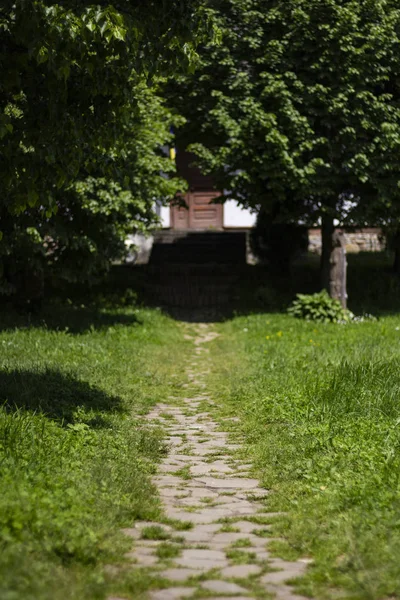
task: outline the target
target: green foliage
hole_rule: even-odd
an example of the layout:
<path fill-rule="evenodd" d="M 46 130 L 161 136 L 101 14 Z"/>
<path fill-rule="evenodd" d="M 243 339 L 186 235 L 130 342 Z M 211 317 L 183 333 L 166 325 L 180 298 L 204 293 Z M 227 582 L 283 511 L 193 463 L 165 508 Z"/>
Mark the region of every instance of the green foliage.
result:
<path fill-rule="evenodd" d="M 82 598 L 104 598 L 109 590 L 103 565 L 123 561 L 123 553 L 129 549 L 129 541 L 118 532 L 121 527 L 131 527 L 136 519 L 155 520 L 161 517 L 159 501 L 150 479 L 155 463 L 166 450 L 160 431 L 146 428 L 141 415 L 168 392 L 173 393 L 169 359 L 171 343 L 179 354 L 181 336 L 175 324 L 158 312 L 133 308 L 98 310 L 63 305 L 40 315 L 40 326 L 29 326 L 29 318 L 2 313 L 0 324 L 0 463 L 0 595 L 2 599 L 52 600 Z"/>
<path fill-rule="evenodd" d="M 205 170 L 214 173 L 220 189 L 224 189 L 245 206 L 260 207 L 270 210 L 278 204 L 282 216 L 291 222 L 300 218 L 312 223 L 322 216 L 361 223 L 371 217 L 372 207 L 379 213 L 399 202 L 399 165 L 397 158 L 400 146 L 399 61 L 398 53 L 400 13 L 394 0 L 371 0 L 367 2 L 332 0 L 290 0 L 266 3 L 262 0 L 216 0 L 214 6 L 222 40 L 220 46 L 210 42 L 200 52 L 202 63 L 196 72 L 171 83 L 169 92 L 179 110 L 189 120 L 182 132 L 182 142 L 191 144 Z"/>
<path fill-rule="evenodd" d="M 161 148 L 171 142 L 170 126 L 180 122 L 164 106 L 157 93 L 160 79 L 165 75 L 192 68 L 197 60 L 196 45 L 202 40 L 213 37 L 213 25 L 204 0 L 151 0 L 144 2 L 124 0 L 115 4 L 67 1 L 60 3 L 43 0 L 8 0 L 0 7 L 0 58 L 1 74 L 0 123 L 1 185 L 0 214 L 0 294 L 14 294 L 32 305 L 38 299 L 29 292 L 33 285 L 24 282 L 32 269 L 43 287 L 43 273 L 71 280 L 94 281 L 112 261 L 124 257 L 126 234 L 147 229 L 157 223 L 153 203 L 168 201 L 182 185 L 168 176 L 173 172 L 173 165 Z"/>
<path fill-rule="evenodd" d="M 167 540 L 170 536 L 166 530 L 162 526 L 156 525 L 150 525 L 142 529 L 141 535 L 142 539 L 149 540 Z"/>
<path fill-rule="evenodd" d="M 399 375 L 400 317 L 386 317 L 378 322 L 352 322 L 343 327 L 292 319 L 288 315 L 264 314 L 239 317 L 218 326 L 220 336 L 213 344 L 210 363 L 214 367 L 208 383 L 219 397 L 218 409 L 224 417 L 237 416 L 237 435 L 244 434 L 248 444 L 248 456 L 253 458 L 269 494 L 266 511 L 288 511 L 288 515 L 273 519 L 270 535 L 286 541 L 285 547 L 276 545 L 274 550 L 288 557 L 313 557 L 305 579 L 298 586 L 299 594 L 325 599 L 338 595 L 359 600 L 393 598 L 400 594 L 400 536 L 396 524 L 399 518 L 399 415 L 400 381 Z"/>
<path fill-rule="evenodd" d="M 180 546 L 172 544 L 168 542 L 163 542 L 156 548 L 156 554 L 159 559 L 163 560 L 176 558 L 180 554 L 181 548 Z"/>
<path fill-rule="evenodd" d="M 2 156 L 1 177 L 2 201 L 15 215 L 31 206 L 42 206 L 51 214 L 56 208 L 56 192 L 77 179 L 81 170 L 90 166 L 90 154 L 100 147 L 109 151 L 119 139 L 121 131 L 137 106 L 136 89 L 138 82 L 155 75 L 188 68 L 196 58 L 195 45 L 201 39 L 211 34 L 211 23 L 202 0 L 179 0 L 166 3 L 162 0 L 150 0 L 145 3 L 127 0 L 114 4 L 94 4 L 87 0 L 77 3 L 71 0 L 60 3 L 37 0 L 31 2 L 6 0 L 0 9 L 0 28 L 2 40 L 0 55 L 2 94 L 0 104 L 0 145 Z M 110 161 L 103 173 L 115 173 L 115 165 Z"/>
<path fill-rule="evenodd" d="M 309 320 L 325 322 L 348 322 L 353 316 L 349 310 L 343 308 L 338 300 L 331 298 L 325 290 L 311 295 L 297 294 L 297 298 L 288 309 L 288 313 L 295 317 Z"/>
<path fill-rule="evenodd" d="M 169 129 L 172 122 L 179 122 L 164 105 L 154 91 L 142 82 L 135 89 L 136 108 L 122 130 L 118 141 L 111 150 L 107 151 L 103 148 L 87 153 L 86 159 L 92 165 L 80 170 L 75 181 L 54 194 L 55 210 L 49 214 L 43 207 L 33 207 L 25 210 L 17 217 L 10 215 L 6 207 L 0 207 L 3 235 L 0 251 L 0 259 L 3 263 L 3 291 L 14 295 L 21 300 L 34 292 L 32 284 L 25 285 L 24 279 L 31 278 L 32 271 L 39 271 L 54 283 L 62 280 L 94 283 L 109 267 L 111 262 L 125 257 L 127 249 L 126 240 L 135 232 L 145 232 L 156 225 L 155 201 L 164 202 L 172 198 L 184 184 L 174 176 L 174 163 L 160 147 L 173 141 Z M 101 175 L 110 163 L 114 166 L 114 178 Z"/>

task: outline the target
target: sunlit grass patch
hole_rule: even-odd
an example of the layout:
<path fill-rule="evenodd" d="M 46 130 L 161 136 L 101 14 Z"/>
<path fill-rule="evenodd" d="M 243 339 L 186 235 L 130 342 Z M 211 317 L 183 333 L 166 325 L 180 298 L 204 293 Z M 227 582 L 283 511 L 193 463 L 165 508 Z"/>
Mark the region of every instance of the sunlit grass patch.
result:
<path fill-rule="evenodd" d="M 104 565 L 118 563 L 129 548 L 130 540 L 118 530 L 123 527 L 131 527 L 136 519 L 157 520 L 161 517 L 161 506 L 150 476 L 166 448 L 161 430 L 147 427 L 143 416 L 151 407 L 172 392 L 170 346 L 174 344 L 174 362 L 185 345 L 178 325 L 157 311 L 134 309 L 95 312 L 85 309 L 65 310 L 60 306 L 58 322 L 53 308 L 49 319 L 43 314 L 39 326 L 9 327 L 10 318 L 1 322 L 0 343 L 0 595 L 1 599 L 49 600 L 104 597 L 107 583 L 102 572 Z"/>
<path fill-rule="evenodd" d="M 265 532 L 265 536 L 284 538 L 272 542 L 273 551 L 286 558 L 313 557 L 314 563 L 299 588 L 301 592 L 319 597 L 330 597 L 328 590 L 335 586 L 346 589 L 351 598 L 376 600 L 400 595 L 400 536 L 394 524 L 399 517 L 400 477 L 400 318 L 387 316 L 379 321 L 339 325 L 307 323 L 284 315 L 260 314 L 236 318 L 216 327 L 221 336 L 213 342 L 210 363 L 214 371 L 208 378 L 209 385 L 220 400 L 212 411 L 221 417 L 239 417 L 232 425 L 236 431 L 245 434 L 248 458 L 252 459 L 264 486 L 272 491 L 264 500 L 266 511 L 286 511 L 287 515 L 265 516 L 261 514 L 248 519 L 255 523 L 272 525 Z"/>

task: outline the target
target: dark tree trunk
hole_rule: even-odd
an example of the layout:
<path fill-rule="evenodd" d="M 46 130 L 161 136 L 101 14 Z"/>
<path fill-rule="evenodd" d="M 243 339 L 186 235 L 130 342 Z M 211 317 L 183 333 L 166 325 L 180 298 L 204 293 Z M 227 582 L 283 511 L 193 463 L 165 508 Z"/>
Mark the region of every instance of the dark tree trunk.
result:
<path fill-rule="evenodd" d="M 324 289 L 326 289 L 331 297 L 339 300 L 344 309 L 347 307 L 347 264 L 344 237 L 341 232 L 335 231 L 333 218 L 325 216 L 322 223 L 322 243 L 321 270 L 322 284 Z"/>
<path fill-rule="evenodd" d="M 321 270 L 321 280 L 322 288 L 330 292 L 330 273 L 331 265 L 330 263 L 333 245 L 334 224 L 333 217 L 327 215 L 323 215 L 322 218 L 321 237 L 322 243 L 321 264 L 320 262 Z"/>

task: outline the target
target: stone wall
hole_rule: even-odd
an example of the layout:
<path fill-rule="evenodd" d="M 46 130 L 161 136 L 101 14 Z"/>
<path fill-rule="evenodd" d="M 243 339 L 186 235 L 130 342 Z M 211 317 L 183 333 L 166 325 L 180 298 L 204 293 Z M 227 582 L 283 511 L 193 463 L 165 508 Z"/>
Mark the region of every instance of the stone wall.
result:
<path fill-rule="evenodd" d="M 362 228 L 364 229 L 343 230 L 344 232 L 347 253 L 370 252 L 378 252 L 385 249 L 385 240 L 382 235 L 382 232 L 380 228 Z M 321 254 L 322 243 L 321 238 L 321 228 L 313 228 L 309 230 L 309 251 L 316 254 Z"/>

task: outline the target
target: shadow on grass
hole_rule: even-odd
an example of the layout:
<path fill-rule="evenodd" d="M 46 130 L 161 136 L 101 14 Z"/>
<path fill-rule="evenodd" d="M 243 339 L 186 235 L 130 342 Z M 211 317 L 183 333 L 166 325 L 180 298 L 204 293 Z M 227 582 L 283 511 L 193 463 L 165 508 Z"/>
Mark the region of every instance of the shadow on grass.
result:
<path fill-rule="evenodd" d="M 122 412 L 123 409 L 121 399 L 110 395 L 86 382 L 78 380 L 71 375 L 55 369 L 35 370 L 16 369 L 0 371 L 0 404 L 10 411 L 21 409 L 42 413 L 50 418 L 66 424 L 74 422 L 74 414 L 80 407 L 85 411 L 91 411 L 90 425 L 100 427 L 106 422 L 97 412 L 109 413 Z"/>
<path fill-rule="evenodd" d="M 24 313 L 19 313 L 11 308 L 4 308 L 0 317 L 0 331 L 10 330 L 10 329 L 31 327 L 43 327 L 50 330 L 66 331 L 72 334 L 82 334 L 89 331 L 107 329 L 114 326 L 128 326 L 142 323 L 135 314 L 128 314 L 112 310 L 102 311 L 95 308 L 85 308 L 70 306 L 48 306 L 36 314 Z"/>

